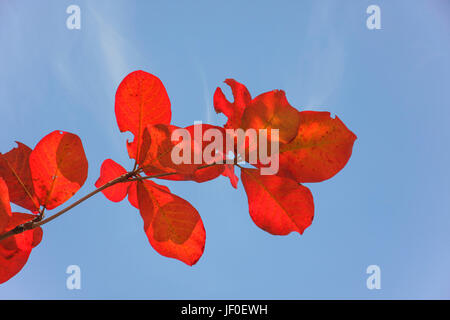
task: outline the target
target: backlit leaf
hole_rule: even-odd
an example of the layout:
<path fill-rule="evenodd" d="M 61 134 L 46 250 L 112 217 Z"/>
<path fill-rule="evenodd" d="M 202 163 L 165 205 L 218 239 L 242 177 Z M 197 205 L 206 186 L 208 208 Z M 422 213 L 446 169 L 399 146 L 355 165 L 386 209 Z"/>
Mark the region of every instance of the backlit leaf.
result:
<path fill-rule="evenodd" d="M 222 174 L 223 176 L 228 177 L 233 188 L 237 189 L 237 185 L 239 180 L 234 171 L 234 165 L 232 164 L 227 164 L 226 163 L 224 172 Z"/>
<path fill-rule="evenodd" d="M 8 226 L 11 216 L 11 209 L 9 195 L 8 188 L 5 182 L 1 177 L 0 180 L 0 233 Z"/>
<path fill-rule="evenodd" d="M 1 241 L 0 242 L 0 284 L 7 281 L 18 273 L 25 265 L 33 248 L 39 244 L 42 238 L 43 230 L 40 227 L 15 235 Z M 35 215 L 14 212 L 7 227 L 3 232 L 9 231 L 19 225 L 35 219 Z"/>
<path fill-rule="evenodd" d="M 130 157 L 135 159 L 139 158 L 139 150 L 137 147 L 141 146 L 142 135 L 146 126 L 153 124 L 169 124 L 171 119 L 171 114 L 170 101 L 165 88 L 159 78 L 149 73 L 140 70 L 133 72 L 126 76 L 120 84 L 116 92 L 115 101 L 115 112 L 118 125 L 121 132 L 131 131 L 135 137 L 133 143 L 128 143 L 128 148 Z"/>
<path fill-rule="evenodd" d="M 139 205 L 137 195 L 137 182 L 135 181 L 133 182 L 131 182 L 129 187 L 128 190 L 128 200 L 131 205 L 136 208 L 139 209 Z"/>
<path fill-rule="evenodd" d="M 159 124 L 149 126 L 145 129 L 142 140 L 141 153 L 138 163 L 144 170 L 147 175 L 151 175 L 167 173 L 177 173 L 160 177 L 161 179 L 174 180 L 192 180 L 198 182 L 204 182 L 220 176 L 224 169 L 224 165 L 215 165 L 210 167 L 202 168 L 208 164 L 203 159 L 202 154 L 208 143 L 201 140 L 197 143 L 198 148 L 195 147 L 194 134 L 195 126 L 202 126 L 205 130 L 213 127 L 219 130 L 224 129 L 205 124 L 190 126 L 185 128 L 191 137 L 190 141 L 186 141 L 181 138 L 176 141 L 172 141 L 171 138 L 173 131 L 180 128 L 170 125 L 165 125 Z M 173 148 L 177 146 L 179 148 L 185 147 L 190 156 L 189 163 L 174 163 L 172 156 Z M 201 163 L 194 164 L 195 154 L 199 154 Z"/>
<path fill-rule="evenodd" d="M 0 176 L 4 179 L 8 186 L 10 201 L 33 212 L 37 212 L 39 209 L 39 205 L 37 197 L 36 197 L 32 180 L 29 162 L 29 157 L 32 151 L 29 147 L 17 141 L 17 147 L 4 154 L 0 154 Z"/>
<path fill-rule="evenodd" d="M 102 164 L 100 171 L 100 176 L 96 182 L 95 185 L 98 189 L 107 183 L 127 173 L 127 172 L 121 165 L 110 159 L 106 159 Z M 106 198 L 114 202 L 120 202 L 126 197 L 130 182 L 125 183 L 118 183 L 103 190 L 102 191 Z"/>
<path fill-rule="evenodd" d="M 203 254 L 205 243 L 205 230 L 200 216 L 195 208 L 187 201 L 171 193 L 168 188 L 158 185 L 151 181 L 144 181 L 137 184 L 137 196 L 141 215 L 144 221 L 144 229 L 151 245 L 157 252 L 164 256 L 177 259 L 189 265 L 195 264 Z"/>
<path fill-rule="evenodd" d="M 50 210 L 60 205 L 69 199 L 79 190 L 86 180 L 88 171 L 88 164 L 80 138 L 78 136 L 71 133 L 60 131 L 54 131 L 42 139 L 31 153 L 29 158 L 32 177 L 35 191 L 41 205 Z"/>
<path fill-rule="evenodd" d="M 251 96 L 249 92 L 246 87 L 242 84 L 238 82 L 233 79 L 226 79 L 225 83 L 231 87 L 232 93 L 234 97 L 234 103 L 227 100 L 220 87 L 217 88 L 214 94 L 213 102 L 216 113 L 222 113 L 229 118 L 224 127 L 228 129 L 236 129 L 241 127 L 241 121 L 242 115 L 246 106 L 250 104 L 251 100 Z"/>
<path fill-rule="evenodd" d="M 341 170 L 347 163 L 351 155 L 354 142 L 356 137 L 344 124 L 338 117 L 332 119 L 329 112 L 304 111 L 300 113 L 300 124 L 298 129 L 298 133 L 294 140 L 287 144 L 280 146 L 280 155 L 279 160 L 280 166 L 279 175 L 287 177 L 291 177 L 298 182 L 319 182 L 331 178 Z"/>
<path fill-rule="evenodd" d="M 244 130 L 253 129 L 257 130 L 262 129 L 267 129 L 268 138 L 271 140 L 271 133 L 270 129 L 279 129 L 279 142 L 286 143 L 292 140 L 297 134 L 299 123 L 299 118 L 298 111 L 290 105 L 286 98 L 284 91 L 280 90 L 274 90 L 262 94 L 253 99 L 242 114 L 241 126 Z"/>
<path fill-rule="evenodd" d="M 258 169 L 241 169 L 241 179 L 247 194 L 250 215 L 255 224 L 262 229 L 274 235 L 286 235 L 294 231 L 302 234 L 305 229 L 311 225 L 314 215 L 314 204 L 312 195 L 309 189 L 288 178 L 284 178 L 273 175 L 260 175 Z"/>

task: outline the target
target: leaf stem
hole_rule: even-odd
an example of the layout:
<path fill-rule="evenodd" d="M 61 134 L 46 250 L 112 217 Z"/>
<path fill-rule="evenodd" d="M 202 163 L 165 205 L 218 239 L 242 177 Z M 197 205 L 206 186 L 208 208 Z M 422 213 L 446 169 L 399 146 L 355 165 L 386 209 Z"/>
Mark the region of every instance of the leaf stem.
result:
<path fill-rule="evenodd" d="M 147 176 L 140 176 L 133 178 L 128 179 L 127 182 L 138 181 L 140 181 L 153 178 L 158 178 L 171 175 L 180 174 L 177 172 L 171 172 L 167 173 L 164 173 Z M 210 167 L 216 165 L 218 165 L 218 163 L 211 163 L 213 164 L 204 165 L 197 168 L 196 170 L 198 170 Z"/>

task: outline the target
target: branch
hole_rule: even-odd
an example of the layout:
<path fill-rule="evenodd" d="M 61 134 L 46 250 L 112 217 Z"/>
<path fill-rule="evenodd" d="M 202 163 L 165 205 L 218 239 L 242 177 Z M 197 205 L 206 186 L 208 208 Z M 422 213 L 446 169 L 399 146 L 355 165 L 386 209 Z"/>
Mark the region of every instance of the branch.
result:
<path fill-rule="evenodd" d="M 19 234 L 26 231 L 31 230 L 45 224 L 53 220 L 91 197 L 107 188 L 112 186 L 118 183 L 125 182 L 132 176 L 136 173 L 134 172 L 130 172 L 114 179 L 100 187 L 83 197 L 64 209 L 58 212 L 46 219 L 41 220 L 42 217 L 38 216 L 33 220 L 29 222 L 19 225 L 5 233 L 0 235 L 0 241 L 14 235 Z"/>
<path fill-rule="evenodd" d="M 42 220 L 43 212 L 39 215 L 33 220 L 29 222 L 19 225 L 12 229 L 0 235 L 0 241 L 1 241 L 11 236 L 19 234 L 33 229 L 41 226 L 55 219 L 90 198 L 100 192 L 116 184 L 126 182 L 138 181 L 146 179 L 157 178 L 171 175 L 178 174 L 178 172 L 174 172 L 158 174 L 149 176 L 131 178 L 137 174 L 140 169 L 136 170 L 136 169 L 112 180 L 81 198 L 72 204 L 58 212 L 46 219 Z M 209 167 L 218 164 L 216 163 L 211 164 L 199 167 L 197 170 Z"/>

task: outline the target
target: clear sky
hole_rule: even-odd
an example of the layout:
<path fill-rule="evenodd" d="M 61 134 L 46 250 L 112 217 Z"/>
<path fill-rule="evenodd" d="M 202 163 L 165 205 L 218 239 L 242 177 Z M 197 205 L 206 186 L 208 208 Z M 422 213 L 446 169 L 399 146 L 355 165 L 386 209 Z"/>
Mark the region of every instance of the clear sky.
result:
<path fill-rule="evenodd" d="M 197 207 L 205 224 L 207 239 L 204 255 L 194 267 L 160 256 L 148 244 L 138 211 L 125 202 L 116 204 L 99 195 L 45 226 L 43 241 L 32 253 L 27 264 L 19 274 L 0 287 L 0 298 L 89 299 L 97 298 L 132 299 L 214 299 L 393 298 L 450 298 L 450 154 L 448 142 L 450 138 L 450 4 L 447 0 L 261 1 L 21 1 L 3 0 L 0 4 L 0 152 L 8 152 L 17 140 L 33 147 L 43 136 L 56 129 L 73 132 L 81 136 L 89 163 L 89 178 L 72 201 L 93 190 L 103 159 L 112 158 L 130 170 L 133 164 L 127 157 L 125 142 L 132 135 L 119 133 L 114 114 L 114 94 L 119 83 L 129 72 L 140 69 L 153 73 L 164 82 L 172 103 L 173 123 L 180 126 L 190 125 L 196 120 L 222 125 L 226 118 L 215 114 L 212 104 L 213 91 L 219 85 L 230 95 L 222 80 L 231 77 L 246 84 L 253 96 L 274 89 L 284 89 L 291 104 L 301 110 L 326 110 L 337 115 L 358 137 L 349 163 L 337 176 L 325 182 L 308 185 L 314 196 L 316 209 L 314 222 L 303 235 L 273 236 L 257 228 L 249 217 L 247 199 L 241 183 L 236 191 L 224 177 L 204 184 L 160 181 Z M 82 290 L 67 290 L 65 269 L 70 265 L 79 265 L 82 273 Z M 373 264 L 381 267 L 381 290 L 366 289 L 366 267 Z M 68 30 L 66 8 L 73 3 L 81 7 L 81 30 Z M 381 7 L 381 30 L 368 30 L 366 9 L 372 3 Z"/>

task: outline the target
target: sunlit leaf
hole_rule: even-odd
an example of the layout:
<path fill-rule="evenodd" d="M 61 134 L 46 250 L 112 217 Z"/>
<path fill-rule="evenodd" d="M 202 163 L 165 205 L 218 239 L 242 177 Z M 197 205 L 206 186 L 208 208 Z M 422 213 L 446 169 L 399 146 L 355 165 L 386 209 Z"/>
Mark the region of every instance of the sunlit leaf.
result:
<path fill-rule="evenodd" d="M 267 133 L 269 140 L 278 141 L 282 143 L 286 143 L 292 140 L 297 134 L 299 123 L 299 118 L 298 111 L 290 105 L 286 98 L 284 91 L 280 90 L 274 90 L 262 94 L 253 99 L 244 111 L 242 117 L 241 126 L 244 130 L 253 129 L 257 130 L 258 133 L 260 129 L 268 129 Z M 279 140 L 271 138 L 271 129 L 279 129 Z"/>
<path fill-rule="evenodd" d="M 134 136 L 134 141 L 128 144 L 129 156 L 134 159 L 139 158 L 139 148 L 141 144 L 142 135 L 146 126 L 153 124 L 169 124 L 171 119 L 170 101 L 165 88 L 160 79 L 153 75 L 144 71 L 139 70 L 131 73 L 124 78 L 117 89 L 115 99 L 115 112 L 118 125 L 121 132 L 130 131 Z"/>
<path fill-rule="evenodd" d="M 341 170 L 347 163 L 352 153 L 353 144 L 356 139 L 356 135 L 351 132 L 338 117 L 332 119 L 329 112 L 304 111 L 300 113 L 300 123 L 297 135 L 294 140 L 287 144 L 280 147 L 280 155 L 279 160 L 280 166 L 279 175 L 293 178 L 298 182 L 319 182 L 331 178 Z"/>
<path fill-rule="evenodd" d="M 32 151 L 29 147 L 17 141 L 17 147 L 4 154 L 0 154 L 0 176 L 4 179 L 8 186 L 10 201 L 33 212 L 37 212 L 39 209 L 39 205 L 37 197 L 36 197 L 32 180 L 29 162 L 29 157 Z"/>
<path fill-rule="evenodd" d="M 174 180 L 192 180 L 198 182 L 203 182 L 208 181 L 220 176 L 224 169 L 224 165 L 217 165 L 206 167 L 207 163 L 202 159 L 203 151 L 206 147 L 207 143 L 200 140 L 197 144 L 198 148 L 195 147 L 194 134 L 195 126 L 202 126 L 204 130 L 214 127 L 219 130 L 224 129 L 204 124 L 191 126 L 184 128 L 189 134 L 191 138 L 188 142 L 181 138 L 176 141 L 172 141 L 172 135 L 173 131 L 180 128 L 170 125 L 170 126 L 159 124 L 148 126 L 144 131 L 141 149 L 141 154 L 138 162 L 141 168 L 143 168 L 147 175 L 155 175 L 159 174 L 172 173 L 171 175 L 167 175 L 160 177 L 161 179 Z M 175 163 L 173 158 L 172 153 L 174 147 L 183 148 L 183 144 L 187 153 L 189 153 L 189 163 Z M 196 153 L 200 156 L 200 163 L 194 163 Z"/>
<path fill-rule="evenodd" d="M 52 209 L 60 205 L 69 199 L 79 190 L 86 180 L 88 172 L 88 164 L 80 138 L 76 135 L 71 133 L 60 131 L 54 131 L 42 139 L 31 153 L 29 159 L 34 188 L 40 204 L 48 209 Z"/>
<path fill-rule="evenodd" d="M 131 205 L 136 208 L 139 209 L 139 205 L 137 195 L 137 182 L 135 181 L 133 182 L 131 182 L 129 187 L 128 190 L 128 200 Z"/>
<path fill-rule="evenodd" d="M 11 209 L 8 188 L 5 182 L 1 177 L 0 179 L 0 234 L 7 227 L 11 218 Z"/>
<path fill-rule="evenodd" d="M 157 252 L 164 256 L 177 259 L 189 265 L 195 264 L 203 254 L 206 236 L 202 221 L 196 209 L 187 201 L 171 193 L 166 187 L 160 186 L 151 181 L 145 181 L 137 183 L 137 196 L 141 215 L 144 221 L 144 229 L 151 245 Z"/>
<path fill-rule="evenodd" d="M 7 281 L 18 273 L 23 268 L 26 263 L 33 248 L 39 244 L 42 238 L 43 230 L 39 227 L 34 229 L 15 235 L 1 241 L 0 242 L 0 284 Z M 8 231 L 19 225 L 34 219 L 35 215 L 13 212 L 8 225 L 2 232 Z"/>
<path fill-rule="evenodd" d="M 274 175 L 260 175 L 258 169 L 241 169 L 241 179 L 248 197 L 249 210 L 251 218 L 258 227 L 274 235 L 286 235 L 294 231 L 302 234 L 305 229 L 311 225 L 314 215 L 314 204 L 312 195 L 308 188 L 297 183 L 291 179 L 279 177 Z"/>
<path fill-rule="evenodd" d="M 236 175 L 234 171 L 234 165 L 232 164 L 227 164 L 226 166 L 225 164 L 225 169 L 222 175 L 229 178 L 231 184 L 236 190 L 239 179 Z"/>
<path fill-rule="evenodd" d="M 232 102 L 228 101 L 222 91 L 220 87 L 216 89 L 213 100 L 215 111 L 218 113 L 222 113 L 227 116 L 228 120 L 224 127 L 228 129 L 236 129 L 241 127 L 241 121 L 242 115 L 246 107 L 250 104 L 251 100 L 251 96 L 249 92 L 246 87 L 242 84 L 238 82 L 233 79 L 226 79 L 225 83 L 231 87 L 232 93 L 234 97 L 234 101 Z"/>
<path fill-rule="evenodd" d="M 100 171 L 100 176 L 94 185 L 98 188 L 115 179 L 127 173 L 127 172 L 121 165 L 110 159 L 106 159 L 102 164 Z M 118 183 L 103 190 L 102 191 L 106 198 L 114 202 L 120 202 L 126 197 L 130 182 L 124 183 Z"/>

